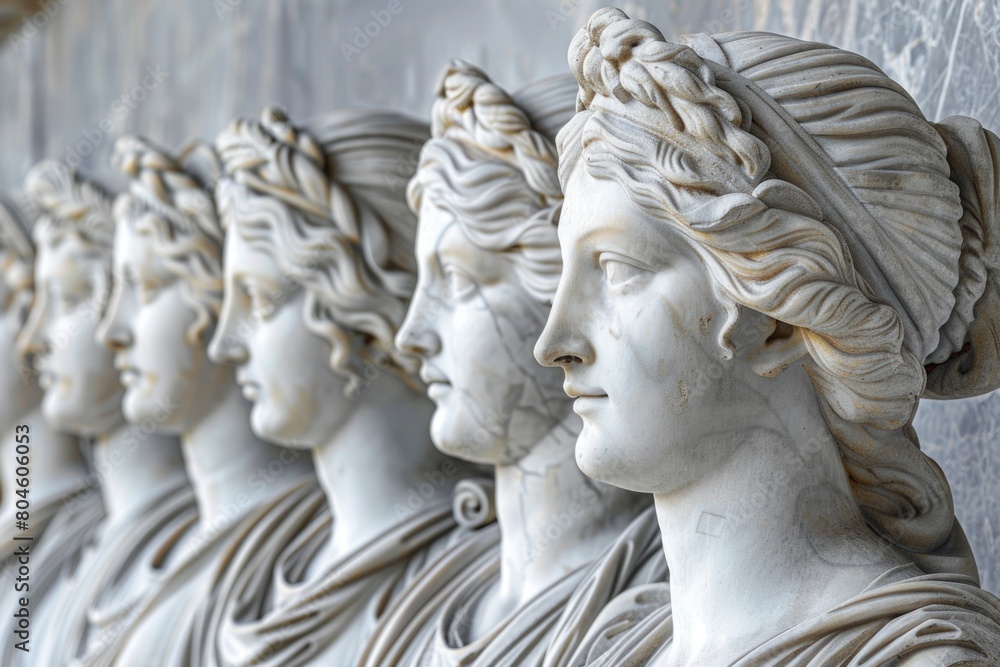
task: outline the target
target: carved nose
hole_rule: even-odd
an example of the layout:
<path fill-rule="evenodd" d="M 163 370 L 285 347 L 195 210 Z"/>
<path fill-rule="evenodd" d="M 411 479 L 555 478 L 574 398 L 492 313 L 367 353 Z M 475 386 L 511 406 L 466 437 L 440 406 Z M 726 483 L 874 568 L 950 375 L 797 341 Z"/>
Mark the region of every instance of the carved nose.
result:
<path fill-rule="evenodd" d="M 96 334 L 96 339 L 98 343 L 106 346 L 112 350 L 117 352 L 125 349 L 129 347 L 134 343 L 133 338 L 129 329 L 116 319 L 106 319 L 99 327 Z"/>
<path fill-rule="evenodd" d="M 99 336 L 99 341 L 114 351 L 120 351 L 131 346 L 132 342 L 132 337 L 124 328 L 116 326 L 108 328 L 106 332 Z"/>
<path fill-rule="evenodd" d="M 564 366 L 576 363 L 582 363 L 583 359 L 581 357 L 574 355 L 561 355 L 553 360 L 554 365 Z"/>
<path fill-rule="evenodd" d="M 422 331 L 415 331 L 411 329 L 400 330 L 400 332 L 396 337 L 396 347 L 405 352 L 423 357 L 429 357 L 434 355 L 441 350 L 441 339 L 432 331 L 425 329 Z"/>
<path fill-rule="evenodd" d="M 246 314 L 232 297 L 229 286 L 227 287 L 220 314 L 212 338 L 209 343 L 207 351 L 210 360 L 216 364 L 233 364 L 237 365 L 245 363 L 249 360 L 249 352 L 246 339 L 242 335 L 240 322 L 246 322 Z M 253 330 L 247 330 L 245 335 L 250 336 Z"/>
<path fill-rule="evenodd" d="M 395 341 L 397 348 L 409 354 L 425 357 L 432 356 L 440 351 L 441 345 L 440 340 L 436 333 L 425 327 L 419 327 L 406 324 L 398 331 Z"/>
<path fill-rule="evenodd" d="M 43 325 L 41 313 L 37 305 L 30 311 L 27 320 L 15 342 L 18 355 L 24 358 L 29 358 L 35 356 L 42 356 L 48 353 L 48 344 L 46 339 L 42 334 Z"/>
<path fill-rule="evenodd" d="M 208 347 L 208 355 L 210 360 L 216 364 L 241 364 L 247 362 L 249 358 L 249 354 L 243 342 L 239 340 L 237 336 L 229 332 L 219 331 L 213 338 Z"/>
<path fill-rule="evenodd" d="M 593 362 L 593 354 L 589 345 L 581 336 L 566 332 L 560 332 L 557 327 L 546 326 L 534 349 L 534 356 L 541 365 L 551 367 L 561 367 L 565 368 L 577 364 Z"/>

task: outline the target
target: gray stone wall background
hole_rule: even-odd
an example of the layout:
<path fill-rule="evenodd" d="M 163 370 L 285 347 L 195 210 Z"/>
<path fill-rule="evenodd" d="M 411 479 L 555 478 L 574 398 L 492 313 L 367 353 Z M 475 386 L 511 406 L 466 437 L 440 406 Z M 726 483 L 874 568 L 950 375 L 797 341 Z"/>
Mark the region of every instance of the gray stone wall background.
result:
<path fill-rule="evenodd" d="M 590 0 L 326 0 L 49 0 L 47 11 L 9 34 L 0 46 L 0 190 L 18 185 L 30 164 L 48 156 L 79 167 L 114 187 L 118 183 L 106 165 L 114 139 L 124 133 L 142 133 L 174 149 L 190 138 L 211 139 L 235 115 L 257 115 L 264 106 L 277 103 L 299 119 L 345 104 L 377 105 L 427 117 L 437 78 L 449 57 L 461 57 L 482 66 L 502 85 L 514 89 L 537 78 L 566 71 L 565 56 L 569 40 L 593 10 L 607 3 Z M 1000 2 L 994 0 L 621 0 L 617 4 L 634 17 L 651 21 L 669 37 L 689 32 L 766 30 L 833 44 L 860 52 L 877 63 L 911 93 L 932 121 L 954 114 L 972 115 L 993 131 L 1000 131 Z M 947 403 L 924 401 L 915 420 L 924 448 L 940 462 L 953 486 L 958 513 L 978 557 L 984 587 L 1000 593 L 1000 393 L 984 397 Z"/>

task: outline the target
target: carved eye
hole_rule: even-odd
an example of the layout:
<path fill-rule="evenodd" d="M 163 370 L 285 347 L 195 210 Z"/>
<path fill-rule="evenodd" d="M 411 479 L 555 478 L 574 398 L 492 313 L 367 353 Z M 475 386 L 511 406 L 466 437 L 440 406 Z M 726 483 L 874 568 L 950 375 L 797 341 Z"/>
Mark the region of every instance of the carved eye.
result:
<path fill-rule="evenodd" d="M 255 285 L 247 284 L 245 290 L 250 300 L 251 306 L 254 313 L 258 313 L 262 319 L 267 320 L 272 316 L 276 308 L 275 303 L 264 290 Z"/>
<path fill-rule="evenodd" d="M 469 276 L 453 267 L 444 267 L 446 282 L 447 298 L 451 300 L 459 300 L 471 294 L 475 290 L 476 284 Z"/>
<path fill-rule="evenodd" d="M 621 256 L 611 253 L 603 253 L 599 259 L 599 264 L 605 276 L 607 283 L 612 286 L 620 286 L 625 284 L 635 278 L 643 275 L 649 273 L 649 270 L 625 260 Z"/>
<path fill-rule="evenodd" d="M 74 290 L 67 290 L 55 285 L 50 285 L 48 291 L 50 299 L 55 303 L 60 310 L 65 311 L 69 311 L 77 307 L 83 302 L 83 298 L 81 294 Z"/>
<path fill-rule="evenodd" d="M 138 284 L 138 294 L 140 302 L 145 305 L 153 302 L 159 294 L 158 288 L 154 285 L 144 282 Z"/>

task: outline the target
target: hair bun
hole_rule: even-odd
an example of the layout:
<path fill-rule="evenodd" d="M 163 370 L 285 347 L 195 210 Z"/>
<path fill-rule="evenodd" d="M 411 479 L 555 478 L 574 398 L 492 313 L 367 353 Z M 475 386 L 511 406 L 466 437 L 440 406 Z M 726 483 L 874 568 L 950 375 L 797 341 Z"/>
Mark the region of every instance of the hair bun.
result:
<path fill-rule="evenodd" d="M 955 305 L 946 323 L 941 327 L 939 347 L 928 357 L 926 396 L 941 399 L 960 398 L 984 394 L 1000 387 L 1000 290 L 997 283 L 997 270 L 1000 265 L 1000 246 L 997 242 L 1000 206 L 1000 174 L 997 161 L 1000 150 L 1000 138 L 971 118 L 953 116 L 933 125 L 947 145 L 947 158 L 951 171 L 950 179 L 959 186 L 963 212 L 959 221 L 962 237 L 958 284 L 954 291 Z"/>

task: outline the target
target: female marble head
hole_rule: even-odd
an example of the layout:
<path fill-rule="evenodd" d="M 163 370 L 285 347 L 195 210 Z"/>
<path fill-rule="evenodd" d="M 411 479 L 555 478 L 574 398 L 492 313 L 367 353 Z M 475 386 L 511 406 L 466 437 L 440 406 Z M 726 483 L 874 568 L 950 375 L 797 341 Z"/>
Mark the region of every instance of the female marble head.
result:
<path fill-rule="evenodd" d="M 33 298 L 33 276 L 34 246 L 29 232 L 37 214 L 30 201 L 22 192 L 14 191 L 0 196 L 0 317 L 0 395 L 5 397 L 0 410 L 0 432 L 5 432 L 22 416 L 29 403 L 36 401 L 38 396 L 34 380 L 17 351 L 15 341 L 25 322 Z"/>
<path fill-rule="evenodd" d="M 772 378 L 797 363 L 809 377 L 865 518 L 877 533 L 907 551 L 929 553 L 945 544 L 956 529 L 950 492 L 940 468 L 920 453 L 909 423 L 926 382 L 925 364 L 951 364 L 966 350 L 977 302 L 987 286 L 982 241 L 996 218 L 962 208 L 969 184 L 952 174 L 953 145 L 989 134 L 964 122 L 935 126 L 927 122 L 905 92 L 861 56 L 780 36 L 746 33 L 688 37 L 689 46 L 668 43 L 654 27 L 610 8 L 596 13 L 573 41 L 569 59 L 580 85 L 577 115 L 560 134 L 561 172 L 566 198 L 560 231 L 566 265 L 553 313 L 536 351 L 541 362 L 562 365 L 586 425 L 581 439 L 592 474 L 649 487 L 660 465 L 710 475 L 718 453 L 704 448 L 688 452 L 699 464 L 679 466 L 670 457 L 600 458 L 611 451 L 665 438 L 682 450 L 725 406 L 738 411 L 742 367 Z M 977 376 L 983 391 L 996 385 L 996 373 Z M 983 346 L 979 364 L 997 355 Z"/>
<path fill-rule="evenodd" d="M 110 283 L 113 224 L 110 197 L 100 188 L 53 161 L 45 161 L 35 166 L 26 177 L 25 190 L 41 214 L 32 233 L 36 244 L 34 303 L 18 342 L 19 349 L 31 356 L 44 392 L 43 414 L 55 428 L 84 435 L 100 435 L 120 423 L 122 390 L 117 378 L 110 350 L 95 341 L 95 330 L 106 305 Z"/>
<path fill-rule="evenodd" d="M 412 360 L 398 353 L 392 342 L 416 282 L 413 252 L 416 219 L 406 206 L 404 184 L 412 173 L 420 146 L 427 137 L 427 126 L 395 113 L 356 109 L 337 110 L 303 126 L 293 125 L 281 111 L 268 108 L 259 121 L 237 120 L 222 132 L 215 143 L 224 164 L 224 174 L 215 195 L 225 230 L 225 296 L 221 323 L 211 347 L 214 358 L 238 364 L 237 379 L 254 405 L 252 420 L 257 435 L 285 444 L 313 446 L 328 439 L 350 412 L 353 400 L 369 385 L 387 374 L 416 385 Z"/>
<path fill-rule="evenodd" d="M 152 419 L 159 431 L 182 432 L 205 415 L 231 381 L 231 373 L 207 360 L 207 344 L 217 320 L 222 300 L 222 233 L 210 192 L 219 168 L 212 148 L 196 142 L 184 148 L 176 158 L 144 139 L 124 136 L 116 144 L 111 163 L 129 179 L 128 189 L 115 201 L 114 282 L 111 299 L 99 331 L 99 338 L 115 351 L 115 363 L 126 391 L 122 407 L 127 420 L 138 424 Z"/>
<path fill-rule="evenodd" d="M 410 205 L 420 218 L 417 248 L 419 283 L 404 326 L 397 337 L 399 346 L 421 357 L 421 375 L 437 408 L 430 427 L 434 443 L 447 453 L 489 464 L 515 462 L 570 412 L 561 389 L 561 375 L 532 363 L 531 350 L 543 325 L 562 270 L 555 224 L 562 195 L 558 180 L 554 132 L 571 115 L 576 83 L 568 76 L 538 82 L 513 97 L 494 84 L 480 68 L 455 60 L 444 74 L 433 110 L 433 137 L 421 151 L 419 167 L 408 188 Z"/>

